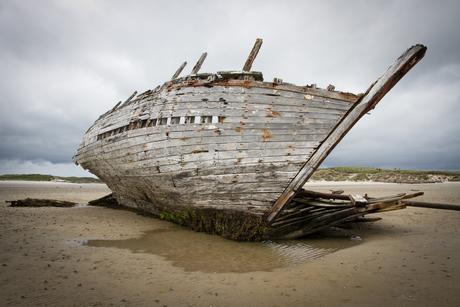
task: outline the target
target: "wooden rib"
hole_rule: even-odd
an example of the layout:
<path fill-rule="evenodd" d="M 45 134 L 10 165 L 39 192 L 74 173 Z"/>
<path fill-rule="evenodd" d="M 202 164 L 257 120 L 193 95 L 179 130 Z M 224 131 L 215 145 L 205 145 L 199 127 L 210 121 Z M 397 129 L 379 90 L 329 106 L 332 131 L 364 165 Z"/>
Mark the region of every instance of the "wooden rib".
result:
<path fill-rule="evenodd" d="M 172 76 L 171 80 L 172 80 L 178 77 L 183 70 L 187 64 L 186 60 L 177 70 L 173 76 Z"/>
<path fill-rule="evenodd" d="M 258 38 L 255 43 L 253 48 L 242 70 L 245 71 L 249 72 L 251 70 L 252 66 L 253 63 L 259 51 L 263 41 L 262 39 Z"/>
<path fill-rule="evenodd" d="M 200 70 L 203 63 L 207 56 L 207 52 L 203 53 L 198 61 L 192 70 L 191 75 L 197 74 L 199 70 Z"/>

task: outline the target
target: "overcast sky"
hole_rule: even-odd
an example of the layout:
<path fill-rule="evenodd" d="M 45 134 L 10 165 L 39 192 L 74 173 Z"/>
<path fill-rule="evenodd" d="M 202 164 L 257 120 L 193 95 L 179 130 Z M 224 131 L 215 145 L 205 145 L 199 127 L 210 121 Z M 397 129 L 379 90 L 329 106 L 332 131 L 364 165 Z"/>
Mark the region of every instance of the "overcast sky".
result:
<path fill-rule="evenodd" d="M 143 92 L 169 80 L 183 61 L 189 62 L 183 73 L 188 74 L 202 53 L 209 52 L 200 72 L 241 69 L 257 37 L 265 41 L 251 69 L 263 72 L 265 80 L 270 81 L 275 77 L 297 85 L 316 84 L 323 89 L 332 83 L 336 90 L 357 93 L 363 92 L 408 48 L 417 43 L 425 45 L 429 48 L 424 59 L 404 77 L 380 103 L 354 127 L 321 166 L 350 166 L 436 170 L 460 170 L 460 1 L 387 0 L 339 1 L 269 1 L 233 1 L 39 0 L 0 0 L 0 174 L 42 173 L 63 176 L 87 176 L 91 174 L 73 164 L 72 157 L 87 130 L 97 118 L 121 100 L 126 100 L 134 91 Z"/>

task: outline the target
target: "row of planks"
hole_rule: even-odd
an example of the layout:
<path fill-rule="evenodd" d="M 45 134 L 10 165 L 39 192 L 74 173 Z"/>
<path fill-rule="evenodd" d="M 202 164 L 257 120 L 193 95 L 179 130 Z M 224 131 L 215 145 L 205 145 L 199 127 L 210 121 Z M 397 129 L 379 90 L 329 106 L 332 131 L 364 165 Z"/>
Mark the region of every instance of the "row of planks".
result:
<path fill-rule="evenodd" d="M 287 91 L 262 82 L 252 82 L 252 86 L 177 87 L 156 92 L 125 104 L 102 117 L 91 127 L 84 139 L 75 159 L 85 168 L 90 170 L 108 184 L 120 203 L 156 214 L 167 208 L 173 209 L 188 206 L 246 211 L 258 215 L 266 214 L 273 203 L 281 194 L 300 168 L 352 106 L 352 102 L 329 97 L 332 92 L 326 92 L 322 97 L 317 89 L 314 96 L 299 88 L 296 93 L 291 85 Z M 213 123 L 195 123 L 175 125 L 160 125 L 125 131 L 98 141 L 98 135 L 146 118 L 164 118 L 169 116 L 215 116 L 224 119 Z"/>

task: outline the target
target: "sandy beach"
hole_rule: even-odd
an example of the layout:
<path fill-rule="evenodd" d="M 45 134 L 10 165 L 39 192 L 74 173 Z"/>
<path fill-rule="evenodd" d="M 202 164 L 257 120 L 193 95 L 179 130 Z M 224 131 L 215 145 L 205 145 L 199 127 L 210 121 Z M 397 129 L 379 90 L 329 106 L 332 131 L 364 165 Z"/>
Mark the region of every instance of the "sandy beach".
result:
<path fill-rule="evenodd" d="M 379 214 L 380 221 L 356 225 L 349 229 L 330 231 L 332 235 L 337 232 L 350 238 L 362 237 L 362 242 L 329 254 L 315 261 L 271 270 L 218 273 L 184 269 L 161 255 L 141 251 L 133 252 L 129 249 L 97 247 L 82 244 L 89 240 L 116 240 L 141 237 L 147 232 L 174 226 L 167 222 L 141 216 L 134 213 L 84 205 L 89 201 L 111 193 L 105 185 L 52 183 L 44 184 L 25 182 L 0 182 L 0 288 L 1 306 L 419 306 L 460 306 L 460 212 L 420 208 L 411 208 Z M 322 192 L 341 189 L 348 193 L 377 196 L 424 191 L 425 195 L 414 200 L 460 205 L 460 183 L 418 184 L 346 183 L 332 183 L 316 182 L 307 184 L 305 188 Z M 73 201 L 83 205 L 75 208 L 12 208 L 4 201 L 23 199 L 29 197 Z"/>

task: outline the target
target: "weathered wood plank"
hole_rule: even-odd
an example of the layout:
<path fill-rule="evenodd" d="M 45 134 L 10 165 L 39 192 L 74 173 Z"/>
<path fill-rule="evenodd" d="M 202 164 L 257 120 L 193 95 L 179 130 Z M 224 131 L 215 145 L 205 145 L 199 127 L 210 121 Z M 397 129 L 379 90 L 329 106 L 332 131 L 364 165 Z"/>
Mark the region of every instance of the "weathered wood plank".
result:
<path fill-rule="evenodd" d="M 142 115 L 141 113 L 137 114 L 134 114 L 134 116 L 125 116 L 130 113 L 124 113 L 125 118 L 124 119 L 109 116 L 110 118 L 105 120 L 105 123 L 100 124 L 105 127 L 101 130 L 98 132 L 100 133 L 112 130 L 116 128 L 118 128 L 123 125 L 117 124 L 117 126 L 111 124 L 115 121 L 121 122 L 124 124 L 128 124 L 133 118 L 138 119 L 147 118 L 151 115 Z M 171 113 L 168 114 L 160 112 L 160 117 L 163 116 L 170 116 L 179 115 L 177 114 L 173 114 L 174 109 L 170 109 Z M 271 116 L 271 114 L 280 112 L 275 110 L 270 110 L 270 114 L 267 114 L 267 116 Z M 292 114 L 297 112 L 298 114 L 300 110 L 304 110 L 302 109 L 293 110 L 296 111 L 291 113 Z M 241 112 L 248 112 L 248 111 L 247 107 L 245 110 L 241 110 Z M 164 105 L 162 106 L 157 106 L 160 108 L 164 107 Z M 267 107 L 265 111 L 266 111 L 271 107 Z M 256 107 L 253 111 L 257 111 Z M 212 115 L 211 113 L 207 113 L 207 114 Z M 289 116 L 293 116 L 291 115 L 286 115 Z M 140 109 L 144 109 L 146 108 L 142 108 Z M 281 107 L 279 110 L 281 111 Z M 253 104 L 249 105 L 252 106 Z M 240 112 L 238 115 L 241 114 Z"/>
<path fill-rule="evenodd" d="M 183 186 L 190 185 L 194 185 L 198 182 L 208 184 L 206 183 L 210 183 L 219 182 L 220 184 L 243 183 L 258 183 L 267 182 L 268 184 L 275 183 L 279 183 L 279 181 L 288 180 L 293 179 L 293 173 L 279 172 L 260 172 L 256 173 L 242 173 L 220 174 L 218 175 L 210 174 L 206 176 L 198 176 L 194 175 L 180 178 L 176 177 L 176 182 L 180 182 Z"/>
<path fill-rule="evenodd" d="M 335 118 L 343 116 L 347 110 L 328 109 L 319 107 L 309 107 L 311 108 L 297 107 L 293 108 L 289 107 L 282 107 L 274 108 L 264 105 L 263 108 L 253 108 L 242 106 L 238 108 L 233 108 L 223 107 L 219 108 L 215 106 L 211 108 L 197 108 L 193 109 L 189 108 L 182 108 L 174 107 L 168 109 L 164 108 L 155 119 L 169 117 L 198 116 L 214 116 L 237 117 L 245 116 L 252 117 L 286 117 L 293 118 L 297 117 L 302 118 Z M 108 131 L 107 127 L 118 127 L 115 125 L 108 125 L 103 128 L 107 132 Z M 124 124 L 134 120 L 130 119 L 123 120 Z M 136 121 L 141 120 L 141 118 L 135 118 Z"/>
<path fill-rule="evenodd" d="M 192 70 L 191 75 L 197 74 L 199 70 L 200 70 L 203 63 L 207 56 L 207 52 L 203 53 L 198 61 Z"/>
<path fill-rule="evenodd" d="M 168 134 L 152 134 L 141 136 L 134 138 L 118 138 L 114 137 L 108 141 L 104 147 L 99 146 L 96 143 L 92 150 L 100 148 L 103 153 L 121 150 L 123 155 L 129 152 L 135 152 L 167 147 L 195 145 L 201 145 L 203 150 L 218 149 L 225 150 L 225 146 L 218 148 L 214 146 L 219 145 L 230 145 L 227 149 L 232 150 L 236 148 L 244 148 L 245 144 L 253 144 L 252 148 L 259 148 L 263 149 L 276 148 L 314 148 L 325 134 L 298 134 L 278 135 L 275 130 L 262 129 L 259 134 L 254 131 L 254 134 L 232 133 L 231 135 L 223 136 L 218 131 L 194 133 L 200 137 L 189 137 L 178 134 L 176 135 L 172 133 Z M 275 144 L 271 145 L 266 143 L 279 142 L 279 146 Z M 209 148 L 204 145 L 211 145 Z M 175 138 L 169 138 L 171 135 Z"/>
<path fill-rule="evenodd" d="M 287 165 L 292 164 L 298 165 L 299 164 L 298 160 L 301 158 L 285 157 L 270 157 L 262 159 L 256 158 L 245 159 L 241 160 L 235 159 L 231 159 L 217 162 L 215 161 L 204 161 L 199 163 L 195 162 L 183 163 L 172 165 L 163 165 L 159 166 L 160 172 L 172 172 L 189 170 L 198 169 L 202 170 L 208 168 L 212 168 L 227 167 L 236 166 L 244 163 L 244 165 L 249 164 L 253 165 L 258 163 L 261 165 L 265 164 L 278 163 L 278 164 L 283 163 Z"/>
<path fill-rule="evenodd" d="M 264 124 L 273 125 L 285 125 L 290 124 L 294 127 L 296 125 L 300 127 L 303 126 L 307 127 L 311 124 L 322 124 L 330 127 L 336 123 L 339 119 L 343 117 L 344 113 L 312 113 L 300 111 L 293 112 L 261 111 L 248 112 L 244 110 L 230 111 L 222 110 L 218 112 L 211 110 L 199 110 L 201 111 L 184 110 L 184 113 L 178 112 L 164 112 L 157 118 L 148 119 L 157 122 L 162 118 L 197 116 L 215 116 L 224 117 L 223 123 L 228 124 L 242 123 L 251 125 L 260 125 Z M 124 119 L 118 124 L 108 125 L 98 130 L 97 135 L 127 126 L 134 122 L 138 122 L 139 120 Z M 141 129 L 168 129 L 177 125 L 171 124 L 165 125 L 157 124 L 153 127 L 146 127 Z M 210 125 L 202 124 L 207 129 L 215 129 L 217 125 Z M 128 131 L 129 135 L 140 133 L 138 129 Z M 186 130 L 191 124 L 181 124 L 181 127 Z"/>
<path fill-rule="evenodd" d="M 312 154 L 315 149 L 315 147 L 319 145 L 318 141 L 281 142 L 257 142 L 235 143 L 224 143 L 220 144 L 216 143 L 195 144 L 195 142 L 189 142 L 176 140 L 174 141 L 167 141 L 155 143 L 146 143 L 127 147 L 118 151 L 114 150 L 106 151 L 102 148 L 93 150 L 92 153 L 101 154 L 105 158 L 111 158 L 124 157 L 141 153 L 152 155 L 152 157 L 161 157 L 169 155 L 179 155 L 194 154 L 202 152 L 234 152 L 251 150 L 252 151 L 264 151 L 269 153 L 273 150 L 282 150 L 281 155 L 304 154 Z M 91 152 L 87 154 L 91 158 Z M 158 146 L 162 144 L 165 145 L 164 147 Z"/>
<path fill-rule="evenodd" d="M 136 133 L 129 134 L 126 132 L 113 136 L 101 141 L 95 141 L 85 146 L 80 152 L 83 153 L 99 148 L 104 144 L 105 152 L 108 152 L 118 148 L 123 149 L 130 146 L 136 146 L 135 143 L 142 144 L 146 141 L 149 142 L 151 139 L 155 141 L 170 141 L 179 140 L 183 141 L 189 139 L 189 138 L 183 136 L 187 133 L 199 130 L 202 131 L 203 127 L 197 126 L 193 127 L 197 130 L 192 129 L 183 131 L 184 135 L 180 133 L 174 134 L 174 133 L 181 128 L 174 125 L 174 129 L 170 128 L 166 130 L 160 129 L 138 129 Z M 230 135 L 236 135 L 244 133 L 249 135 L 253 134 L 261 136 L 267 133 L 267 129 L 271 135 L 273 130 L 275 135 L 281 131 L 288 131 L 294 135 L 306 135 L 313 134 L 315 135 L 327 133 L 328 131 L 323 124 L 313 125 L 318 127 L 317 129 L 305 130 L 291 126 L 277 125 L 273 127 L 266 124 L 261 124 L 258 129 L 250 129 L 258 126 L 254 125 L 241 125 L 241 123 L 233 123 L 230 127 L 224 130 L 219 126 L 215 127 L 212 131 L 218 135 L 225 131 Z M 302 141 L 296 140 L 300 148 L 302 145 Z M 305 145 L 308 147 L 312 145 Z"/>
<path fill-rule="evenodd" d="M 227 92 L 226 88 L 222 87 L 221 91 L 215 91 L 211 93 L 177 93 L 166 98 L 160 103 L 167 108 L 171 108 L 171 106 L 175 106 L 179 108 L 190 108 L 189 104 L 193 103 L 192 108 L 199 108 L 208 106 L 212 103 L 218 103 L 222 106 L 229 107 L 238 107 L 238 104 L 247 103 L 254 106 L 262 105 L 291 106 L 291 107 L 298 106 L 311 107 L 328 106 L 331 108 L 341 110 L 348 109 L 353 105 L 349 102 L 337 99 L 326 97 L 316 96 L 308 94 L 279 91 L 284 96 L 273 96 L 274 89 L 270 89 L 262 93 L 252 92 L 239 92 L 237 93 Z M 149 103 L 153 107 L 157 105 Z M 145 104 L 149 101 L 145 99 Z"/>
<path fill-rule="evenodd" d="M 287 154 L 293 154 L 285 149 L 291 149 L 300 154 L 312 154 L 315 148 L 319 145 L 318 141 L 303 141 L 281 142 L 257 142 L 235 143 L 230 142 L 221 144 L 213 142 L 200 142 L 206 144 L 195 144 L 199 142 L 191 140 L 165 140 L 152 143 L 136 143 L 140 145 L 122 146 L 117 151 L 117 145 L 115 142 L 112 147 L 107 146 L 94 148 L 85 154 L 81 153 L 81 159 L 92 159 L 94 155 L 100 155 L 103 159 L 124 157 L 140 153 L 152 155 L 152 157 L 162 157 L 170 155 L 181 155 L 187 153 L 196 153 L 205 151 L 212 152 L 217 152 L 253 150 L 262 150 L 268 152 L 272 150 L 283 150 Z"/>
<path fill-rule="evenodd" d="M 349 197 L 353 205 L 360 206 L 364 206 L 369 202 L 363 196 L 354 194 L 349 194 Z"/>
<path fill-rule="evenodd" d="M 108 160 L 112 166 L 117 166 L 121 171 L 132 170 L 139 168 L 158 167 L 159 171 L 163 173 L 167 172 L 182 171 L 196 169 L 201 169 L 211 167 L 229 167 L 241 164 L 270 163 L 301 163 L 302 159 L 308 158 L 308 155 L 291 156 L 277 156 L 255 157 L 220 159 L 210 159 L 212 158 L 187 162 L 182 162 L 182 157 L 180 156 L 154 157 L 149 159 L 135 160 L 134 157 L 124 158 L 119 158 Z M 117 165 L 121 163 L 124 165 Z"/>
<path fill-rule="evenodd" d="M 178 77 L 183 70 L 187 64 L 187 62 L 184 62 L 177 70 L 174 74 L 171 79 L 172 80 Z"/>
<path fill-rule="evenodd" d="M 256 41 L 254 46 L 243 68 L 243 71 L 250 71 L 253 63 L 259 51 L 263 41 L 262 39 L 258 38 Z"/>
<path fill-rule="evenodd" d="M 296 174 L 298 170 L 299 166 L 294 163 L 288 162 L 273 162 L 265 163 L 247 163 L 243 165 L 239 164 L 226 167 L 224 166 L 211 168 L 197 169 L 197 176 L 219 175 L 226 174 L 236 174 L 257 173 L 270 172 L 279 173 L 283 173 L 283 172 L 291 174 L 293 173 Z"/>
<path fill-rule="evenodd" d="M 245 92 L 249 94 L 259 93 L 276 94 L 274 91 L 284 91 L 287 97 L 293 97 L 300 94 L 299 93 L 346 101 L 353 103 L 357 101 L 363 94 L 356 95 L 351 93 L 340 92 L 336 91 L 332 92 L 323 89 L 306 86 L 298 86 L 287 83 L 273 84 L 275 83 L 257 81 L 249 82 L 241 80 L 229 80 L 225 82 L 208 83 L 212 88 L 212 90 L 205 91 L 201 86 L 192 86 L 185 84 L 177 84 L 173 90 L 188 92 L 188 93 L 211 92 L 216 89 L 220 91 L 222 87 L 225 88 L 225 92 L 232 93 L 241 93 Z M 160 97 L 167 97 L 169 92 L 165 93 L 160 92 Z"/>

